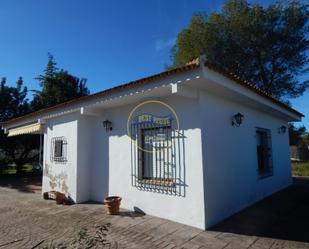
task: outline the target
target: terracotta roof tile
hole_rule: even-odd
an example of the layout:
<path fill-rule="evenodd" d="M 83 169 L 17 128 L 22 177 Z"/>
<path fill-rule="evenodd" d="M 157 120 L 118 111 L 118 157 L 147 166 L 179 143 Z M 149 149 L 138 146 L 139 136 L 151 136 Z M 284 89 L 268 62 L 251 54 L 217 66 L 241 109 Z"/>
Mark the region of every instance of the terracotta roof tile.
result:
<path fill-rule="evenodd" d="M 131 88 L 142 84 L 149 83 L 161 78 L 178 73 L 196 69 L 200 67 L 200 59 L 198 58 L 183 66 L 167 70 L 160 73 L 123 84 L 117 86 L 94 94 L 82 97 L 65 102 L 51 107 L 45 108 L 35 112 L 30 113 L 26 115 L 0 123 L 2 125 L 8 125 L 18 121 L 42 114 L 47 113 L 54 110 L 73 105 L 80 102 L 81 103 L 97 97 L 103 97 L 109 94 L 119 91 Z M 204 65 L 212 70 L 217 72 L 241 85 L 266 98 L 277 104 L 282 107 L 302 117 L 305 116 L 299 112 L 282 102 L 275 98 L 271 95 L 260 89 L 249 82 L 245 80 L 243 80 L 238 76 L 230 72 L 228 72 L 217 66 L 206 61 Z"/>
<path fill-rule="evenodd" d="M 47 113 L 54 110 L 73 105 L 80 102 L 80 103 L 99 97 L 103 97 L 109 94 L 141 85 L 142 84 L 153 82 L 155 80 L 172 75 L 179 73 L 196 69 L 200 67 L 199 61 L 194 62 L 196 63 L 191 63 L 184 66 L 179 67 L 170 69 L 154 75 L 136 80 L 128 83 L 122 84 L 106 90 L 102 91 L 89 95 L 78 98 L 50 107 L 41 109 L 41 110 L 30 113 L 26 115 L 9 120 L 5 122 L 0 122 L 0 125 L 8 125 L 18 121 L 42 114 Z"/>

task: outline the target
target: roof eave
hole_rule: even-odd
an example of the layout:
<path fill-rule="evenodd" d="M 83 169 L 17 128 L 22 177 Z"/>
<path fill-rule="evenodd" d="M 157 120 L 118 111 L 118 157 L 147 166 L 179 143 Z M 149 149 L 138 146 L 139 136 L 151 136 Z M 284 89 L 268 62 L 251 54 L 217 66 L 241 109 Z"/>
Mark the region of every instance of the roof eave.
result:
<path fill-rule="evenodd" d="M 134 88 L 146 83 L 151 83 L 161 78 L 176 74 L 176 73 L 180 73 L 200 68 L 199 60 L 192 61 L 193 62 L 181 67 L 174 68 L 151 76 L 143 78 L 123 84 L 117 86 L 100 92 L 85 96 L 65 102 L 54 106 L 42 109 L 38 111 L 27 114 L 1 123 L 3 127 L 7 126 L 11 126 L 14 124 L 33 117 L 33 119 L 43 114 L 59 109 L 71 106 L 73 106 L 78 103 L 82 103 L 97 98 L 104 97 L 110 94 L 121 91 Z"/>
<path fill-rule="evenodd" d="M 302 117 L 306 116 L 302 113 L 294 109 L 285 103 L 281 101 L 257 87 L 249 81 L 243 80 L 238 76 L 235 74 L 231 72 L 229 72 L 221 68 L 216 65 L 209 63 L 206 61 L 204 64 L 204 66 L 218 73 L 235 82 L 258 94 L 280 106 L 298 116 L 300 121 Z"/>

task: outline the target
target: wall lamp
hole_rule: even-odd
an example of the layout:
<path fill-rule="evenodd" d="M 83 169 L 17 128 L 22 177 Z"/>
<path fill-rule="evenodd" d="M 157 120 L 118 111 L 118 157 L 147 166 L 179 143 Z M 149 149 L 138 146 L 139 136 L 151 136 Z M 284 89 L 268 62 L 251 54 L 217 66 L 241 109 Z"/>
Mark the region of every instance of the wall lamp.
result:
<path fill-rule="evenodd" d="M 106 130 L 107 131 L 112 131 L 112 122 L 108 120 L 106 120 L 102 122 L 103 126 Z"/>
<path fill-rule="evenodd" d="M 242 114 L 238 112 L 237 114 L 233 115 L 232 120 L 232 126 L 238 127 L 242 124 L 244 116 L 243 114 L 242 116 Z"/>
<path fill-rule="evenodd" d="M 283 125 L 278 128 L 278 133 L 281 134 L 285 134 L 287 130 L 287 127 Z"/>

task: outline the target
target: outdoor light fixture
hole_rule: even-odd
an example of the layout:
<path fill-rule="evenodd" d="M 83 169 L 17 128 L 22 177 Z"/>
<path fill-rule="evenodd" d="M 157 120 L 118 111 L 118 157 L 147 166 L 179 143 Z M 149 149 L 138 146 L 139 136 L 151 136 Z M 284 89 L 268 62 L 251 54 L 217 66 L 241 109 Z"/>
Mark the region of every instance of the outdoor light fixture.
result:
<path fill-rule="evenodd" d="M 236 127 L 239 127 L 242 123 L 243 121 L 244 115 L 242 115 L 242 114 L 238 112 L 238 113 L 233 116 L 232 121 L 232 125 Z"/>
<path fill-rule="evenodd" d="M 283 125 L 279 127 L 278 132 L 280 134 L 285 134 L 287 130 L 287 127 Z"/>
<path fill-rule="evenodd" d="M 112 131 L 112 122 L 108 120 L 104 120 L 106 121 L 103 121 L 103 126 L 106 130 L 107 131 Z"/>

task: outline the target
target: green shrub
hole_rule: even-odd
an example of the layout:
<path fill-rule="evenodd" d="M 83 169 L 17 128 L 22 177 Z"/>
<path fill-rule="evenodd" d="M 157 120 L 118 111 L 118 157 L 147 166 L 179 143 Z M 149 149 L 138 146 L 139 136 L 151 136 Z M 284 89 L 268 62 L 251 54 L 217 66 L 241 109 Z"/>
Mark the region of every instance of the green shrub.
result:
<path fill-rule="evenodd" d="M 295 176 L 309 176 L 309 161 L 305 162 L 296 162 L 292 163 L 292 174 Z"/>

